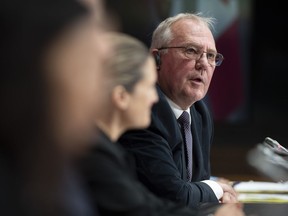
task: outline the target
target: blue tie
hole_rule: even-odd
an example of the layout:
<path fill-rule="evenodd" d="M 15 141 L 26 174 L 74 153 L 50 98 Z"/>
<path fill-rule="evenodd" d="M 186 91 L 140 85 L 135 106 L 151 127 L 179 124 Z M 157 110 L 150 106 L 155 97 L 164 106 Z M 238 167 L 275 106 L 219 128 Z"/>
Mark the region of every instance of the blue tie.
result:
<path fill-rule="evenodd" d="M 178 122 L 179 122 L 183 131 L 185 143 L 186 144 L 187 162 L 187 180 L 190 181 L 191 181 L 192 177 L 192 136 L 190 124 L 190 117 L 188 112 L 187 111 L 183 111 L 183 112 L 179 118 L 178 117 Z"/>

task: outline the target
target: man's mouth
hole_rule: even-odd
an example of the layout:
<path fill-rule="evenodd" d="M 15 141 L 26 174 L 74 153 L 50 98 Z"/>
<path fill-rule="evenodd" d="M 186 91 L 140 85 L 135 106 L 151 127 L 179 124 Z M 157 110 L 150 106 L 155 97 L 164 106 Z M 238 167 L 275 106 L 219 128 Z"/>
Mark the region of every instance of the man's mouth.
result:
<path fill-rule="evenodd" d="M 195 78 L 191 78 L 190 80 L 197 83 L 203 83 L 203 79 L 199 77 L 193 77 Z"/>

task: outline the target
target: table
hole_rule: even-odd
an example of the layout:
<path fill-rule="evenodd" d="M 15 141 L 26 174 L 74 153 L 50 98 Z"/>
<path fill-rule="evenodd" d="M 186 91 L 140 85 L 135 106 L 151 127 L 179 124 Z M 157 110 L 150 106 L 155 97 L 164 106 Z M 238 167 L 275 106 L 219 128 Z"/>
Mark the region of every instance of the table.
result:
<path fill-rule="evenodd" d="M 246 216 L 288 216 L 288 204 L 286 203 L 277 204 L 275 203 L 245 203 L 244 206 L 244 211 L 246 214 Z"/>

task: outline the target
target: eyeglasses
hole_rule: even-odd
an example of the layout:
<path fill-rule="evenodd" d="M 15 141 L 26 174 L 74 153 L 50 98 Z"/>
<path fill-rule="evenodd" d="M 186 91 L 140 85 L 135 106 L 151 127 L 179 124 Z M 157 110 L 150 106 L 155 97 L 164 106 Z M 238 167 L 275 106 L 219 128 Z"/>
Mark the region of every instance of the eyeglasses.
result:
<path fill-rule="evenodd" d="M 199 60 L 202 56 L 205 53 L 208 63 L 212 66 L 220 66 L 224 58 L 222 54 L 213 52 L 202 52 L 198 51 L 196 48 L 189 46 L 173 46 L 171 47 L 162 47 L 158 48 L 158 50 L 169 49 L 175 49 L 173 48 L 183 49 L 183 52 L 186 57 L 190 59 L 197 60 Z"/>

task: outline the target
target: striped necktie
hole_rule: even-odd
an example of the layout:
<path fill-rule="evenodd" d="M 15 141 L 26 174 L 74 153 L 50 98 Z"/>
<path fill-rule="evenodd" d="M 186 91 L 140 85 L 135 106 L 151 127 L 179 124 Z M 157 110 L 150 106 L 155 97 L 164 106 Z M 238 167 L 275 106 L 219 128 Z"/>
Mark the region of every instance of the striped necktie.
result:
<path fill-rule="evenodd" d="M 183 135 L 184 135 L 185 144 L 187 157 L 187 180 L 190 181 L 191 181 L 192 177 L 192 136 L 190 124 L 190 116 L 188 112 L 187 111 L 183 111 L 183 112 L 179 118 L 178 117 L 178 122 L 180 123 Z"/>

